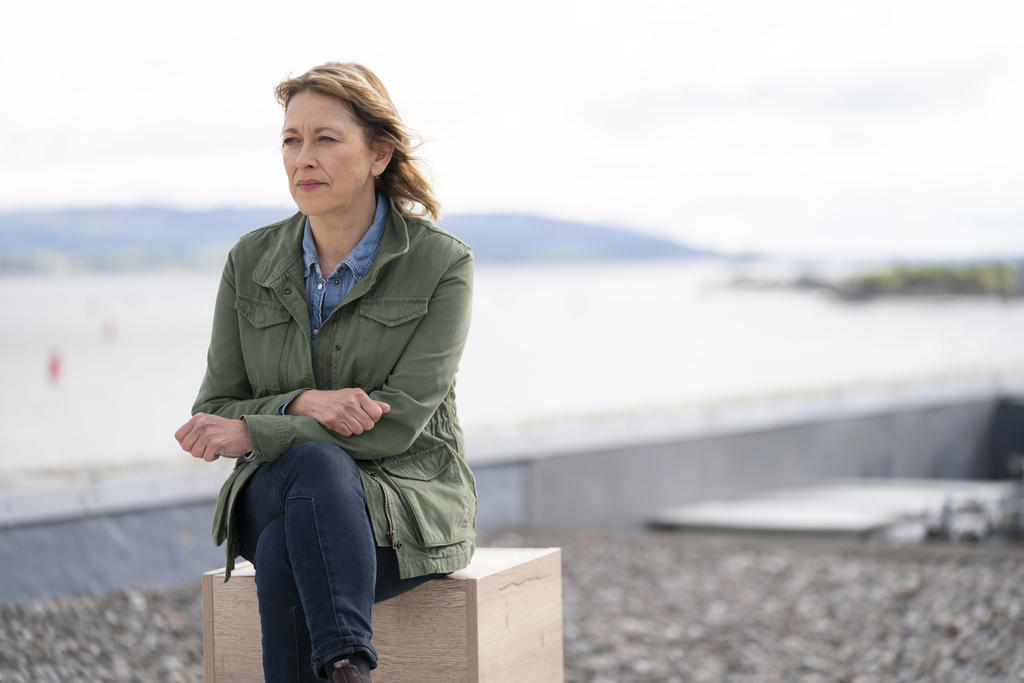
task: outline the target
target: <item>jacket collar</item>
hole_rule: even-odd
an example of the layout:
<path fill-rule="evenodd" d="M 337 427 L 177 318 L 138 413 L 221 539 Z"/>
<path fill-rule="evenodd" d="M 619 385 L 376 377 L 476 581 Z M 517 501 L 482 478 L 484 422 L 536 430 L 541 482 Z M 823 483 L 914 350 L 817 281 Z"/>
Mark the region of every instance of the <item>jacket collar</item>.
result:
<path fill-rule="evenodd" d="M 252 277 L 257 284 L 275 290 L 288 286 L 304 291 L 304 275 L 302 255 L 302 238 L 307 216 L 299 212 L 283 222 L 278 236 L 254 267 Z M 390 209 L 388 220 L 377 255 L 367 275 L 358 281 L 341 302 L 341 306 L 361 297 L 373 286 L 384 267 L 391 261 L 406 254 L 409 250 L 410 242 L 407 223 L 393 201 L 389 199 Z"/>
<path fill-rule="evenodd" d="M 387 225 L 384 232 L 377 255 L 368 273 L 355 284 L 339 305 L 343 306 L 363 296 L 372 288 L 385 267 L 392 261 L 408 253 L 410 246 L 410 241 L 407 222 L 393 201 L 389 199 L 390 209 Z"/>
<path fill-rule="evenodd" d="M 301 242 L 306 217 L 300 212 L 282 222 L 281 228 L 277 239 L 269 246 L 255 266 L 252 275 L 253 281 L 262 286 L 272 288 L 286 274 L 297 274 L 299 281 L 303 281 Z"/>

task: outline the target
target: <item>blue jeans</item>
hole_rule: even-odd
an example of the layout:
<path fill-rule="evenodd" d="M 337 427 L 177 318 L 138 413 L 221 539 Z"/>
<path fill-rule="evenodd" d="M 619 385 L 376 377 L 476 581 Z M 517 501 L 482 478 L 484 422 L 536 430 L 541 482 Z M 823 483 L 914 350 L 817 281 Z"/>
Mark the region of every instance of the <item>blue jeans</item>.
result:
<path fill-rule="evenodd" d="M 261 625 L 265 681 L 276 683 L 314 681 L 333 660 L 355 654 L 363 655 L 375 669 L 378 656 L 370 643 L 372 603 L 391 598 L 441 574 L 400 579 L 396 555 L 392 548 L 375 546 L 358 467 L 343 449 L 323 441 L 298 445 L 273 462 L 263 465 L 251 476 L 236 502 L 236 521 L 243 557 L 254 564 Z"/>

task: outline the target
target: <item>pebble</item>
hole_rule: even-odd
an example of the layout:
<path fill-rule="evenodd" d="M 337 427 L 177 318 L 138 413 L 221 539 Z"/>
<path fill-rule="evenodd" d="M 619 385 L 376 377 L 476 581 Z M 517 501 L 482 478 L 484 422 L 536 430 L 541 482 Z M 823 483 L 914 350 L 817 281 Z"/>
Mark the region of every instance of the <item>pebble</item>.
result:
<path fill-rule="evenodd" d="M 772 682 L 887 683 L 897 681 L 992 682 L 1024 679 L 1024 544 L 1010 544 L 997 548 L 981 545 L 932 543 L 916 546 L 896 546 L 864 541 L 667 533 L 626 534 L 509 532 L 484 539 L 493 546 L 562 546 L 566 682 L 602 681 L 768 683 Z"/>
<path fill-rule="evenodd" d="M 565 533 L 522 531 L 481 536 L 480 545 L 562 547 L 566 682 L 749 683 L 796 682 L 847 683 L 1024 681 L 1024 559 L 1024 545 L 988 546 L 949 544 L 895 547 L 866 542 L 669 533 Z M 0 683 L 31 683 L 70 680 L 177 683 L 203 681 L 201 590 L 199 581 L 163 590 L 129 589 L 109 594 L 26 602 L 0 608 Z"/>

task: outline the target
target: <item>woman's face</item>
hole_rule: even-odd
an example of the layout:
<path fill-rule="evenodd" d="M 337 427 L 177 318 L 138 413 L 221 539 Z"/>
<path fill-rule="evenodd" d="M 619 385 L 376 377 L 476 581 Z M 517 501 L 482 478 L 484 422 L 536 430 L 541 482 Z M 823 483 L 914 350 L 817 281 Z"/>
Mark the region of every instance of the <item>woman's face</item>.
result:
<path fill-rule="evenodd" d="M 283 160 L 292 196 L 301 212 L 311 217 L 338 218 L 342 219 L 373 210 L 375 204 L 374 177 L 382 173 L 391 157 L 391 146 L 384 144 L 369 147 L 362 128 L 347 106 L 339 100 L 315 91 L 307 90 L 294 95 L 288 104 L 282 136 Z"/>

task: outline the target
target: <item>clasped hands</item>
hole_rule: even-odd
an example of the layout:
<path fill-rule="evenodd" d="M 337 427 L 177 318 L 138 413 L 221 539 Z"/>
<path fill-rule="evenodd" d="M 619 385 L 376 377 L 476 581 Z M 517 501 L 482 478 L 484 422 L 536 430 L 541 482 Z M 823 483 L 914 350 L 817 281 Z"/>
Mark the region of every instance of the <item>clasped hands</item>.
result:
<path fill-rule="evenodd" d="M 287 415 L 304 415 L 312 418 L 325 427 L 345 437 L 358 435 L 373 428 L 383 415 L 390 411 L 390 405 L 370 398 L 361 388 L 348 388 L 339 390 L 306 390 L 294 398 L 285 410 Z M 210 463 L 222 455 L 236 457 L 247 454 L 253 450 L 247 426 L 244 421 L 205 413 L 197 413 L 174 433 L 183 450 Z"/>

